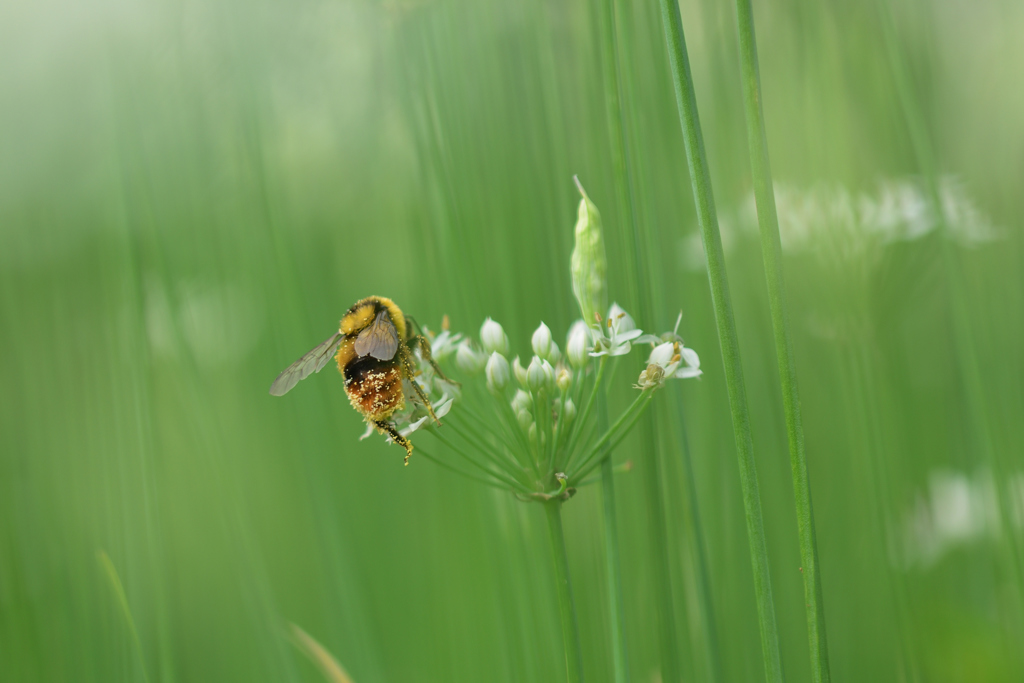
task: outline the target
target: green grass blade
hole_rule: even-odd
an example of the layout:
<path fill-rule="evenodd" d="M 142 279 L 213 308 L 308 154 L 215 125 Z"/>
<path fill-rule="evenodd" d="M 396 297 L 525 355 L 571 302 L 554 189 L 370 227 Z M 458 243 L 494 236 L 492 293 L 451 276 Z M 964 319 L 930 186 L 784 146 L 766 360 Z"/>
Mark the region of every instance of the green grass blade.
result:
<path fill-rule="evenodd" d="M 749 419 L 745 387 L 740 360 L 738 339 L 733 316 L 722 246 L 703 141 L 679 8 L 675 0 L 660 0 L 667 46 L 693 191 L 706 259 L 715 316 L 723 359 L 735 438 L 753 571 L 766 678 L 772 683 L 782 680 L 778 635 Z"/>
<path fill-rule="evenodd" d="M 624 33 L 617 16 L 615 0 L 603 0 L 601 4 L 601 48 L 607 120 L 620 218 L 619 241 L 625 254 L 626 280 L 634 289 L 635 301 L 642 325 L 649 326 L 655 324 L 648 279 L 649 269 L 645 250 L 646 240 L 639 218 L 634 154 L 627 126 L 626 106 L 628 102 L 630 70 L 625 67 Z M 638 451 L 644 462 L 642 479 L 650 517 L 654 524 L 651 563 L 658 592 L 660 596 L 657 612 L 663 678 L 668 681 L 680 681 L 680 672 L 670 559 L 667 552 L 668 542 L 656 431 L 653 415 L 649 417 L 650 428 L 640 430 Z"/>
<path fill-rule="evenodd" d="M 114 592 L 119 607 L 131 634 L 133 643 L 140 662 L 144 682 L 149 683 L 149 678 L 140 637 L 122 584 L 117 571 L 106 552 L 102 550 L 97 550 L 97 558 Z"/>
<path fill-rule="evenodd" d="M 802 421 L 795 366 L 789 336 L 784 291 L 781 242 L 767 145 L 753 15 L 751 0 L 736 0 L 743 96 L 755 197 L 783 401 L 790 455 L 799 536 L 812 675 L 814 683 L 827 683 L 830 679 L 823 598 Z"/>
<path fill-rule="evenodd" d="M 352 678 L 336 658 L 318 641 L 307 633 L 300 627 L 293 623 L 289 623 L 293 643 L 318 669 L 328 683 L 353 683 Z"/>
<path fill-rule="evenodd" d="M 879 2 L 878 8 L 886 52 L 895 82 L 902 115 L 909 133 L 917 165 L 924 178 L 929 199 L 942 236 L 941 247 L 942 262 L 948 282 L 949 304 L 959 370 L 964 386 L 969 419 L 975 430 L 977 443 L 983 462 L 1004 477 L 1006 468 L 996 454 L 990 421 L 993 412 L 987 398 L 989 394 L 984 387 L 966 292 L 966 285 L 950 234 L 939 186 L 936 157 L 924 113 L 911 88 L 910 78 L 900 47 L 890 8 Z M 1024 556 L 1019 539 L 1011 532 L 1007 537 L 1012 570 L 1020 586 L 1024 588 Z M 1014 514 L 1007 496 L 997 496 L 997 506 L 1001 521 L 1005 528 L 1012 528 Z"/>

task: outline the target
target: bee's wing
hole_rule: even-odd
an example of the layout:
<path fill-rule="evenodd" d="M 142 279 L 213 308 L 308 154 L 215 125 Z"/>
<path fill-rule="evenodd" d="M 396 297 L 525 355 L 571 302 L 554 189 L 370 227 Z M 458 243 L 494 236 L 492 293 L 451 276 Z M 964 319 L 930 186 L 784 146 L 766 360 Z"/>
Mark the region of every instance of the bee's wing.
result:
<path fill-rule="evenodd" d="M 319 372 L 336 353 L 344 336 L 340 332 L 336 332 L 326 340 L 308 352 L 282 372 L 275 380 L 270 388 L 270 395 L 281 396 L 288 392 L 300 381 L 314 372 Z"/>
<path fill-rule="evenodd" d="M 357 355 L 361 357 L 369 355 L 381 360 L 389 360 L 393 358 L 398 348 L 399 341 L 397 331 L 386 310 L 382 310 L 371 324 L 360 332 L 355 340 L 354 349 Z"/>

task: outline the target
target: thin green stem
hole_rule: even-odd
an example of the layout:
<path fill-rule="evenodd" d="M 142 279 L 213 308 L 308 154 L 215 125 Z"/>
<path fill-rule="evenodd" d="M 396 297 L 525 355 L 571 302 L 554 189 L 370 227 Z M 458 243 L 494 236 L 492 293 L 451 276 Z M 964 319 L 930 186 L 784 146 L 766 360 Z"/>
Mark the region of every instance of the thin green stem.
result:
<path fill-rule="evenodd" d="M 651 402 L 653 392 L 643 392 L 612 427 L 601 437 L 588 456 L 576 466 L 575 472 L 570 475 L 572 479 L 579 479 L 587 475 L 599 462 L 595 459 L 606 443 L 614 437 L 614 439 L 607 448 L 608 453 L 613 451 L 630 432 Z"/>
<path fill-rule="evenodd" d="M 577 616 L 570 578 L 567 552 L 561 518 L 561 501 L 553 500 L 544 504 L 549 531 L 556 584 L 556 589 L 559 605 L 564 646 L 567 679 L 568 683 L 582 683 L 583 679 L 582 657 Z"/>
<path fill-rule="evenodd" d="M 675 389 L 676 408 L 674 421 L 678 429 L 689 509 L 689 534 L 693 549 L 695 578 L 697 585 L 698 608 L 700 613 L 702 629 L 707 646 L 708 681 L 714 683 L 720 680 L 720 665 L 718 639 L 718 631 L 711 596 L 706 545 L 704 541 L 704 529 L 701 521 L 693 463 L 685 423 L 685 417 L 681 386 Z"/>
<path fill-rule="evenodd" d="M 534 417 L 536 428 L 536 450 L 537 466 L 543 476 L 550 472 L 547 448 L 551 430 L 550 428 L 551 420 L 549 392 L 542 387 L 534 396 Z M 545 487 L 552 482 L 544 480 Z"/>
<path fill-rule="evenodd" d="M 452 472 L 482 484 L 507 492 L 509 488 L 501 482 L 466 472 L 448 464 L 425 451 L 421 445 L 417 445 L 415 450 L 418 455 L 421 455 L 437 465 Z"/>
<path fill-rule="evenodd" d="M 569 445 L 566 450 L 571 451 L 577 440 L 580 432 L 585 426 L 591 412 L 604 375 L 607 362 L 607 356 L 601 356 L 599 362 L 598 370 L 594 382 L 594 384 L 588 397 L 586 405 L 575 421 L 575 426 L 569 440 Z M 564 464 L 568 467 L 568 461 Z"/>
<path fill-rule="evenodd" d="M 574 488 L 578 489 L 601 482 L 602 475 L 598 473 L 574 484 Z M 617 465 L 613 465 L 613 470 L 614 474 L 619 475 L 631 471 L 633 468 L 633 464 L 632 460 L 628 460 Z"/>
<path fill-rule="evenodd" d="M 527 436 L 519 425 L 517 418 L 508 402 L 497 398 L 497 412 L 505 425 L 507 430 L 511 434 L 511 438 L 519 444 L 519 450 L 512 449 L 513 455 L 527 473 L 532 469 L 535 477 L 540 479 L 540 472 L 530 455 L 531 449 Z M 525 455 L 525 462 L 518 456 Z"/>
<path fill-rule="evenodd" d="M 481 452 L 497 454 L 491 460 L 498 465 L 510 475 L 518 479 L 519 475 L 526 472 L 511 454 L 510 456 L 507 449 L 488 442 L 486 438 L 473 428 L 469 421 L 459 415 L 449 420 L 457 432 L 472 446 Z"/>
<path fill-rule="evenodd" d="M 616 19 L 615 0 L 602 0 L 600 17 L 602 46 L 601 50 L 607 120 L 621 225 L 630 227 L 629 231 L 620 232 L 622 245 L 628 257 L 624 261 L 627 271 L 626 281 L 637 287 L 636 295 L 641 319 L 649 322 L 649 305 L 642 279 L 645 272 L 640 234 L 640 228 L 636 206 L 636 195 L 633 178 L 630 142 L 626 132 L 624 105 L 625 96 L 623 79 L 624 71 L 620 51 L 618 27 Z"/>
<path fill-rule="evenodd" d="M 585 464 L 591 461 L 601 449 L 601 448 L 622 425 L 630 418 L 637 407 L 645 396 L 647 392 L 643 392 L 635 399 L 627 409 L 623 412 L 612 426 L 604 431 L 602 435 L 594 445 L 590 447 L 589 452 L 583 459 L 583 463 L 573 463 L 571 460 L 566 463 L 566 471 L 573 470 L 577 471 Z"/>
<path fill-rule="evenodd" d="M 132 637 L 132 641 L 139 659 L 144 683 L 148 683 L 149 679 L 144 655 L 139 635 L 122 583 L 114 565 L 105 551 L 99 550 L 97 554 L 97 558 L 109 581 L 116 597 L 121 611 Z"/>
<path fill-rule="evenodd" d="M 731 410 L 752 563 L 766 678 L 771 683 L 782 681 L 778 634 L 747 404 L 746 393 L 720 235 L 688 58 L 679 7 L 675 0 L 659 0 L 692 187 L 705 254 Z"/>
<path fill-rule="evenodd" d="M 899 100 L 918 166 L 926 182 L 926 187 L 941 239 L 942 261 L 948 283 L 947 287 L 959 373 L 964 384 L 968 418 L 974 429 L 980 453 L 986 464 L 1005 477 L 1005 467 L 996 454 L 990 421 L 993 412 L 988 405 L 990 392 L 986 391 L 982 377 L 966 293 L 967 289 L 957 256 L 941 195 L 938 176 L 936 155 L 928 128 L 924 111 L 913 92 L 911 81 L 900 46 L 890 7 L 879 1 L 878 6 L 884 42 L 895 82 Z M 1024 552 L 1016 535 L 1007 534 L 1009 549 L 1009 561 L 1020 587 L 1024 587 Z M 1012 528 L 1013 513 L 1008 496 L 996 496 L 998 510 L 1005 528 Z"/>
<path fill-rule="evenodd" d="M 615 683 L 629 683 L 628 653 L 626 640 L 624 614 L 624 597 L 623 593 L 614 485 L 615 474 L 609 451 L 602 459 L 601 474 L 603 501 L 603 515 L 609 615 L 612 632 L 612 648 Z M 598 419 L 600 427 L 606 427 L 608 423 L 607 406 L 605 398 L 602 394 L 598 407 Z"/>
<path fill-rule="evenodd" d="M 822 586 L 819 566 L 813 513 L 795 366 L 788 331 L 783 282 L 781 242 L 766 137 L 754 24 L 751 0 L 736 0 L 743 94 L 755 198 L 774 335 L 788 438 L 799 537 L 812 675 L 814 683 L 828 683 L 830 679 Z"/>
<path fill-rule="evenodd" d="M 452 451 L 483 472 L 505 483 L 515 489 L 527 494 L 532 492 L 522 484 L 503 472 L 493 470 L 479 462 L 454 445 L 435 429 L 432 433 L 438 440 Z"/>

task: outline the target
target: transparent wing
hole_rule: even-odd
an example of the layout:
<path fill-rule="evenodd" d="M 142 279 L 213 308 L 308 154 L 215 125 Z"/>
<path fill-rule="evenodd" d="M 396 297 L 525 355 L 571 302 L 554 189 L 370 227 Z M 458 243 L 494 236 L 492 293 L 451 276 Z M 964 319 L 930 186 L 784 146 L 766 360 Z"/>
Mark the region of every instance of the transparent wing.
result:
<path fill-rule="evenodd" d="M 300 380 L 304 379 L 314 372 L 319 372 L 336 353 L 344 336 L 339 331 L 333 335 L 297 360 L 280 374 L 270 387 L 270 394 L 276 396 L 283 395 L 292 389 Z"/>
<path fill-rule="evenodd" d="M 355 341 L 354 348 L 357 355 L 361 357 L 369 355 L 381 360 L 391 360 L 395 355 L 399 345 L 398 334 L 386 310 L 382 310 L 376 317 L 372 324 L 360 332 Z"/>

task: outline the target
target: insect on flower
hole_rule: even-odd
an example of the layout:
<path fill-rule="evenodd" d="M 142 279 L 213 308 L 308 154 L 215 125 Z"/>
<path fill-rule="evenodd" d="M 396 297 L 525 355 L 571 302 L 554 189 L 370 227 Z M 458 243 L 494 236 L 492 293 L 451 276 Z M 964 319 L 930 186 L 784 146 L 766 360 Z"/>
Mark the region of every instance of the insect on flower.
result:
<path fill-rule="evenodd" d="M 421 356 L 443 380 L 448 380 L 432 358 L 430 343 L 424 336 L 412 332 L 413 320 L 405 316 L 396 304 L 388 298 L 373 296 L 357 301 L 342 317 L 338 331 L 304 355 L 280 374 L 270 387 L 270 395 L 281 396 L 288 392 L 301 380 L 322 369 L 334 357 L 345 382 L 345 390 L 352 405 L 379 434 L 387 433 L 394 442 L 406 448 L 405 465 L 414 449 L 412 444 L 389 419 L 406 405 L 402 379 L 406 379 L 436 424 L 440 424 L 428 397 L 415 378 L 419 373 L 413 349 L 419 349 Z"/>

